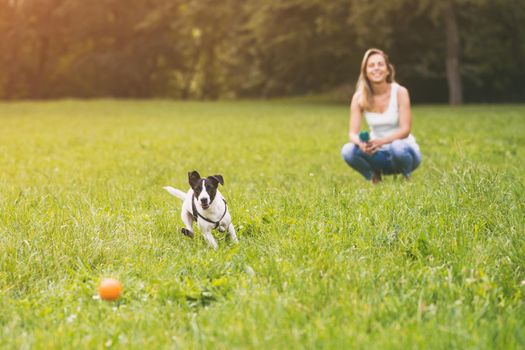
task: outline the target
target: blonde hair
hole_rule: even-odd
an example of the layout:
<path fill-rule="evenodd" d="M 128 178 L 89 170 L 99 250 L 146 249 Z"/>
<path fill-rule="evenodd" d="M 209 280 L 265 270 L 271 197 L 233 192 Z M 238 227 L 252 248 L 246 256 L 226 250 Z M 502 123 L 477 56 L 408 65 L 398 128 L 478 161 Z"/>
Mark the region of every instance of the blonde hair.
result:
<path fill-rule="evenodd" d="M 358 80 L 356 89 L 359 97 L 358 102 L 359 105 L 362 110 L 369 110 L 372 106 L 372 99 L 373 91 L 369 80 L 366 73 L 367 64 L 370 57 L 377 54 L 381 55 L 385 60 L 386 65 L 388 70 L 388 75 L 386 79 L 388 83 L 395 82 L 395 70 L 393 66 L 390 62 L 388 57 L 381 49 L 371 48 L 365 52 L 361 65 L 360 74 Z"/>

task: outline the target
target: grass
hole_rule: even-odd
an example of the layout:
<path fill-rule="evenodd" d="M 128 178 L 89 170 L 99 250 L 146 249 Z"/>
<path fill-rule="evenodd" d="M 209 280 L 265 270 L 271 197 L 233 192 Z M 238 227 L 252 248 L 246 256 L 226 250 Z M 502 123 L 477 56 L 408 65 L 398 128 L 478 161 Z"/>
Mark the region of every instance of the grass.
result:
<path fill-rule="evenodd" d="M 391 349 L 523 349 L 525 345 L 525 285 L 524 186 L 525 106 L 414 107 L 414 133 L 421 147 L 424 161 L 409 183 L 388 177 L 380 186 L 372 186 L 345 165 L 338 153 L 347 136 L 347 107 L 298 100 L 262 102 L 97 101 L 0 103 L 0 348 L 117 348 L 123 349 L 202 348 L 225 349 L 241 348 L 282 349 L 322 348 Z M 199 233 L 193 241 L 180 235 L 179 201 L 161 190 L 166 185 L 187 189 L 187 171 L 197 169 L 204 175 L 222 173 L 226 183 L 221 190 L 227 198 L 241 243 L 235 247 L 218 232 L 219 251 L 210 250 Z M 126 288 L 120 300 L 112 304 L 97 299 L 96 286 L 104 276 L 120 279 Z"/>

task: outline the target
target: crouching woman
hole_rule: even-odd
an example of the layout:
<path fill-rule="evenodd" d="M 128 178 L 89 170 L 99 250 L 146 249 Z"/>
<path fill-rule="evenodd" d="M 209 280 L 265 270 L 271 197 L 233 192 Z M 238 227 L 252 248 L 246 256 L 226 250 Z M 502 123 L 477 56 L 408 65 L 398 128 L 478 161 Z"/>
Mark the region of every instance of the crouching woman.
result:
<path fill-rule="evenodd" d="M 368 180 L 375 184 L 381 181 L 382 175 L 401 174 L 408 179 L 421 162 L 421 153 L 414 137 L 411 133 L 412 116 L 411 115 L 409 94 L 406 88 L 396 83 L 394 67 L 390 63 L 388 57 L 383 51 L 376 49 L 370 49 L 365 53 L 362 63 L 356 91 L 351 101 L 349 134 L 350 142 L 344 145 L 341 152 L 344 160 L 352 168 L 357 171 Z M 370 140 L 360 137 L 361 123 L 364 116 L 370 130 Z"/>

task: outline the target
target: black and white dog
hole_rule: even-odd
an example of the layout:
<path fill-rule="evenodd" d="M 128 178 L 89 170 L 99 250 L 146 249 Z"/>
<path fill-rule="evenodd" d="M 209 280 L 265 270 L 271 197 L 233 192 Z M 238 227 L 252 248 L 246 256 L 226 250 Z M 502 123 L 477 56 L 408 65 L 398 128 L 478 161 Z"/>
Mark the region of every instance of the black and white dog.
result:
<path fill-rule="evenodd" d="M 185 228 L 182 228 L 182 233 L 187 236 L 193 238 L 194 235 L 192 227 L 193 221 L 196 221 L 207 242 L 215 249 L 217 249 L 217 244 L 211 233 L 212 229 L 217 229 L 222 232 L 227 230 L 232 240 L 236 243 L 238 242 L 236 235 L 235 229 L 231 221 L 231 217 L 225 200 L 217 188 L 219 184 L 224 185 L 224 181 L 221 175 L 208 176 L 207 178 L 201 178 L 197 171 L 188 172 L 189 183 L 191 187 L 187 193 L 169 186 L 163 187 L 167 192 L 183 200 L 181 215 Z"/>

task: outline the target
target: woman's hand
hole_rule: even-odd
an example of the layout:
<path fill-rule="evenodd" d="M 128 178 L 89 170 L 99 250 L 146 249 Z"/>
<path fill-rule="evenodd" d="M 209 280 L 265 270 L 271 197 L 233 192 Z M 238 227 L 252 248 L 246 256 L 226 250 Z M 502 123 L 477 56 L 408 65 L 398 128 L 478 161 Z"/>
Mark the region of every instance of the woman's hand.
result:
<path fill-rule="evenodd" d="M 362 148 L 360 147 L 362 151 L 370 155 L 371 155 L 378 151 L 385 142 L 383 140 L 379 139 L 374 139 L 376 140 L 372 140 L 366 143 L 364 148 Z"/>
<path fill-rule="evenodd" d="M 370 155 L 372 154 L 370 149 L 369 148 L 369 143 L 367 142 L 358 141 L 360 142 L 357 144 L 360 150 L 366 154 Z"/>

